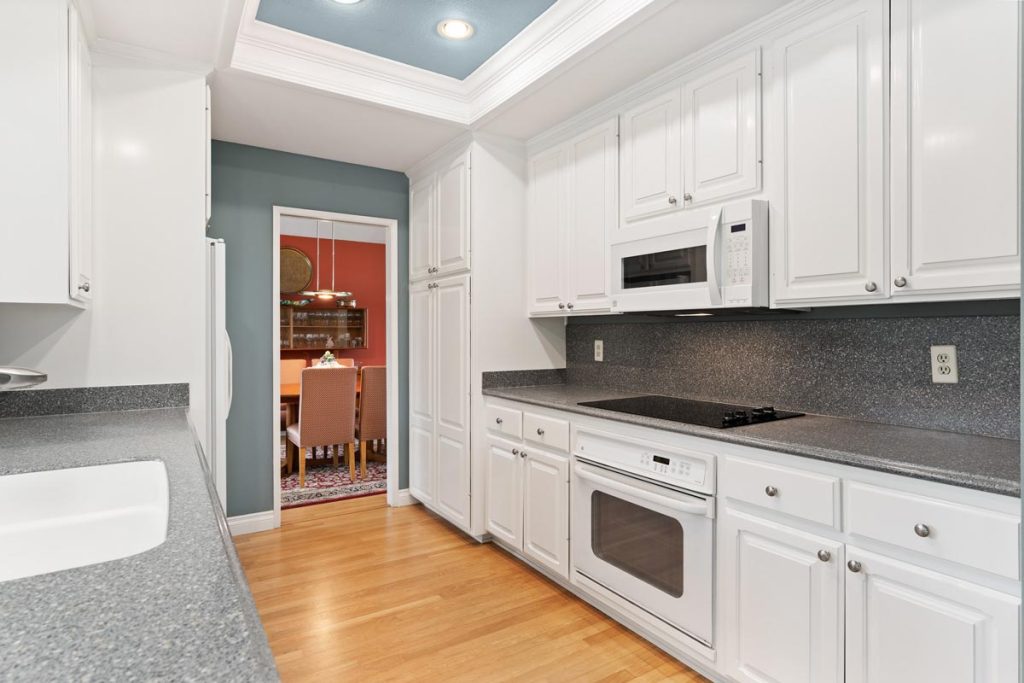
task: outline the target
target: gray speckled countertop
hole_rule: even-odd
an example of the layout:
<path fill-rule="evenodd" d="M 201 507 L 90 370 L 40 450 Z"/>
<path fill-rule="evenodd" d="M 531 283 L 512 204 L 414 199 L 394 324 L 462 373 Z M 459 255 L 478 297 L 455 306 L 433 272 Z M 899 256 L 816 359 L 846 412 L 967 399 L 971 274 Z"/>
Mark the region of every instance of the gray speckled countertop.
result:
<path fill-rule="evenodd" d="M 161 460 L 167 468 L 170 504 L 167 541 L 152 550 L 120 560 L 0 583 L 0 681 L 97 680 L 144 681 L 278 681 L 275 665 L 223 518 L 215 506 L 185 408 L 166 409 L 4 419 L 0 421 L 0 475 L 136 460 Z"/>
<path fill-rule="evenodd" d="M 484 389 L 485 395 L 556 409 L 780 452 L 1011 496 L 1020 496 L 1020 441 L 881 424 L 815 415 L 729 429 L 710 428 L 580 406 L 580 402 L 637 396 L 642 394 L 609 390 L 587 385 L 553 385 Z"/>

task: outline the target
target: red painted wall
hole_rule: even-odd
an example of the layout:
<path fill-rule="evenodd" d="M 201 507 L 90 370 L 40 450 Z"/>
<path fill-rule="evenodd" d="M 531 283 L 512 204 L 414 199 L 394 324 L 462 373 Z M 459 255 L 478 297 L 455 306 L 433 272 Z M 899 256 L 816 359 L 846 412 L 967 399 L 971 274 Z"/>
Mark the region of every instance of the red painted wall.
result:
<path fill-rule="evenodd" d="M 357 307 L 366 309 L 368 328 L 366 349 L 337 349 L 332 352 L 339 358 L 353 358 L 357 365 L 386 365 L 386 253 L 384 244 L 335 240 L 335 285 L 337 289 L 352 292 L 357 301 Z M 318 270 L 316 240 L 312 238 L 281 235 L 280 246 L 296 248 L 308 256 L 313 264 L 313 273 L 309 288 L 316 289 Z M 321 286 L 330 288 L 331 284 L 331 239 L 320 239 Z M 309 360 L 319 357 L 320 353 L 282 349 L 281 358 L 304 358 Z M 321 308 L 336 308 L 335 303 L 315 300 L 302 310 Z M 296 295 L 288 298 L 309 298 Z"/>

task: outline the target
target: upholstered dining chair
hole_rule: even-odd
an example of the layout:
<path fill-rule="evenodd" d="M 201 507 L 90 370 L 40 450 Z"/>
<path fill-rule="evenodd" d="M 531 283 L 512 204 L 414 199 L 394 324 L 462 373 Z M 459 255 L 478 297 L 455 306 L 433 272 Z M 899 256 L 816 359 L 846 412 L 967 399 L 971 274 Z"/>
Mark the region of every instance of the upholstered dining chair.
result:
<path fill-rule="evenodd" d="M 355 367 L 354 359 L 348 358 L 337 358 L 336 361 L 338 364 L 344 367 Z"/>
<path fill-rule="evenodd" d="M 301 372 L 307 365 L 306 360 L 302 359 L 282 359 L 280 362 L 280 384 L 296 384 L 300 382 Z M 279 407 L 280 409 L 280 422 L 282 430 L 286 429 L 288 424 L 288 408 L 287 404 L 282 402 Z M 290 456 L 287 460 L 289 467 L 291 464 Z"/>
<path fill-rule="evenodd" d="M 355 427 L 356 369 L 341 367 L 311 367 L 303 370 L 301 376 L 299 418 L 298 423 L 287 426 L 288 443 L 299 449 L 299 484 L 302 488 L 305 483 L 305 471 L 306 451 L 317 446 L 332 447 L 334 469 L 338 460 L 336 445 L 344 444 L 351 480 L 355 482 L 355 455 L 354 451 Z"/>
<path fill-rule="evenodd" d="M 382 441 L 387 439 L 387 400 L 386 389 L 387 383 L 386 366 L 363 366 L 362 371 L 362 383 L 359 401 L 357 435 L 360 445 L 360 460 L 364 478 L 366 465 L 368 445 L 370 441 Z"/>

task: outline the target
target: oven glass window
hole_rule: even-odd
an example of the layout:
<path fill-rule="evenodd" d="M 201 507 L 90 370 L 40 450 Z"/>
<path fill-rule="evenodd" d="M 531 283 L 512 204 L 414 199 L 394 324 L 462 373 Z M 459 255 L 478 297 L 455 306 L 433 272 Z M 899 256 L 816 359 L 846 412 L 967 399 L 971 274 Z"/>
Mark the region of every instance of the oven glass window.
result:
<path fill-rule="evenodd" d="M 591 508 L 592 550 L 598 558 L 677 598 L 683 596 L 683 571 L 684 531 L 678 520 L 600 491 L 592 493 Z"/>
<path fill-rule="evenodd" d="M 707 249 L 705 245 L 626 257 L 622 259 L 623 289 L 633 289 L 703 282 L 707 281 L 706 257 Z"/>

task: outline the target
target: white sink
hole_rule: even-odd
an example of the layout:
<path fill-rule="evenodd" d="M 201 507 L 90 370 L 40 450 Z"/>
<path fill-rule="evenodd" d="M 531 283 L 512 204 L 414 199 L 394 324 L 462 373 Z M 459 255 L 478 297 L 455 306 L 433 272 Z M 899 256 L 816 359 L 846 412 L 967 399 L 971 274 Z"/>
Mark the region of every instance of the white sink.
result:
<path fill-rule="evenodd" d="M 168 486 L 166 468 L 161 461 L 142 461 L 0 476 L 0 582 L 124 558 L 153 548 L 163 543 L 167 535 L 168 505 Z"/>

